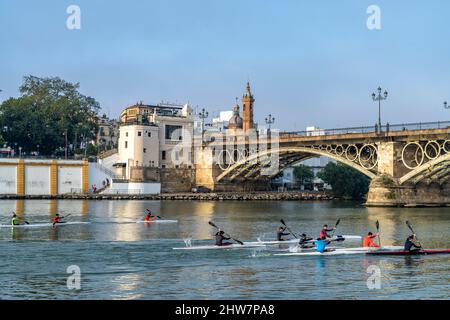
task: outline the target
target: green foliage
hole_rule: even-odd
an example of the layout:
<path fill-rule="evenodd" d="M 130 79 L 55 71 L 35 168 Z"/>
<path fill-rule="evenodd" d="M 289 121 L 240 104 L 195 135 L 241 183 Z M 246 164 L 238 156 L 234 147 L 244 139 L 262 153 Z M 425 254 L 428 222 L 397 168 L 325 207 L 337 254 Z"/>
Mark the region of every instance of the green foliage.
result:
<path fill-rule="evenodd" d="M 294 167 L 293 175 L 302 185 L 306 183 L 310 183 L 313 179 L 314 178 L 314 174 L 313 170 L 309 167 L 304 165 L 300 165 Z"/>
<path fill-rule="evenodd" d="M 97 155 L 98 150 L 96 146 L 91 143 L 90 142 L 87 146 L 86 155 L 89 156 L 93 156 Z"/>
<path fill-rule="evenodd" d="M 17 145 L 22 147 L 23 152 L 30 152 L 39 150 L 42 155 L 55 155 L 58 149 L 64 148 L 65 142 L 64 132 L 67 130 L 68 145 L 74 144 L 79 145 L 82 139 L 94 139 L 98 128 L 97 121 L 97 113 L 100 109 L 99 104 L 95 99 L 78 93 L 79 84 L 67 82 L 57 77 L 51 78 L 40 78 L 32 76 L 26 76 L 20 88 L 21 97 L 11 98 L 3 102 L 0 106 L 0 123 L 3 137 L 10 147 Z"/>
<path fill-rule="evenodd" d="M 331 186 L 334 194 L 340 197 L 349 197 L 355 199 L 361 199 L 366 195 L 369 189 L 370 180 L 365 175 L 354 169 L 348 166 L 338 163 L 329 162 L 322 171 L 317 174 L 318 177 Z"/>

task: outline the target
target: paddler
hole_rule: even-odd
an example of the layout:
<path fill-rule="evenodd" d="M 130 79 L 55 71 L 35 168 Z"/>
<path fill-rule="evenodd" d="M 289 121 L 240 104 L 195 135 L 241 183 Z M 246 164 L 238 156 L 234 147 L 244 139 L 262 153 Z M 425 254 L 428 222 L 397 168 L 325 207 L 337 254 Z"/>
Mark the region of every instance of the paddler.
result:
<path fill-rule="evenodd" d="M 316 246 L 316 250 L 321 253 L 328 251 L 330 251 L 326 249 L 326 248 L 329 243 L 329 242 L 325 236 L 323 236 L 316 240 L 315 244 Z"/>
<path fill-rule="evenodd" d="M 313 248 L 314 246 L 314 244 L 310 242 L 314 238 L 308 237 L 304 232 L 302 235 L 301 233 L 299 240 L 299 244 L 301 248 Z"/>
<path fill-rule="evenodd" d="M 57 212 L 55 216 L 53 219 L 53 226 L 54 228 L 56 224 L 59 223 L 63 223 L 62 218 L 63 220 L 64 216 L 60 216 Z"/>
<path fill-rule="evenodd" d="M 20 221 L 16 214 L 14 213 L 12 217 L 11 224 L 14 225 L 22 225 L 22 223 L 20 223 Z"/>
<path fill-rule="evenodd" d="M 319 238 L 322 239 L 322 238 L 326 239 L 327 238 L 331 238 L 331 236 L 327 233 L 335 230 L 336 230 L 336 227 L 328 228 L 328 226 L 329 225 L 325 224 L 320 232 Z"/>
<path fill-rule="evenodd" d="M 379 246 L 372 240 L 380 235 L 378 234 L 380 233 L 373 234 L 372 232 L 368 232 L 368 233 L 363 239 L 363 247 L 374 247 L 378 248 Z"/>
<path fill-rule="evenodd" d="M 215 235 L 215 245 L 218 246 L 223 246 L 230 245 L 233 243 L 223 242 L 225 240 L 230 240 L 231 238 L 226 236 L 224 232 L 220 229 L 219 228 L 217 232 Z"/>
<path fill-rule="evenodd" d="M 150 222 L 155 220 L 156 218 L 157 217 L 152 215 L 150 210 L 148 209 L 146 209 L 147 212 L 146 213 L 144 221 L 146 222 Z"/>
<path fill-rule="evenodd" d="M 278 231 L 277 232 L 277 241 L 284 241 L 286 240 L 281 237 L 286 236 L 290 235 L 290 233 L 284 233 L 284 231 L 285 231 L 287 227 L 279 227 Z"/>
<path fill-rule="evenodd" d="M 413 251 L 422 249 L 422 247 L 418 241 L 415 234 L 412 234 L 407 238 L 405 242 L 404 249 L 406 251 Z"/>

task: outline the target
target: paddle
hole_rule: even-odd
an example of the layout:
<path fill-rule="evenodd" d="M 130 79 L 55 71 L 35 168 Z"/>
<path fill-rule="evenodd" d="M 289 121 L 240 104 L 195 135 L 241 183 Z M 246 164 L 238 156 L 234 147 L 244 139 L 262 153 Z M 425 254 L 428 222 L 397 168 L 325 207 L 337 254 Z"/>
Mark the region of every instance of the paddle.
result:
<path fill-rule="evenodd" d="M 414 235 L 416 235 L 415 230 L 414 232 L 412 225 L 408 222 L 410 221 L 406 221 L 406 223 L 408 227 Z M 419 245 L 422 247 L 422 245 L 420 241 L 418 240 L 417 236 L 415 237 Z"/>
<path fill-rule="evenodd" d="M 298 238 L 286 224 L 282 218 L 280 221 L 287 229 L 296 239 Z"/>
<path fill-rule="evenodd" d="M 379 222 L 377 219 L 376 223 L 376 227 L 378 235 L 379 243 L 380 249 L 381 247 L 381 238 L 379 233 L 379 229 L 380 225 L 379 226 Z"/>
<path fill-rule="evenodd" d="M 337 226 L 338 226 L 340 222 L 340 217 L 336 222 L 334 227 L 337 228 Z M 332 237 L 333 237 L 336 229 L 334 230 L 333 231 L 333 232 L 331 236 Z"/>
<path fill-rule="evenodd" d="M 226 234 L 228 237 L 241 245 L 245 244 L 241 241 L 237 239 L 233 238 L 228 234 Z M 220 228 L 216 226 L 213 222 L 210 221 L 207 223 L 217 229 L 221 229 Z"/>

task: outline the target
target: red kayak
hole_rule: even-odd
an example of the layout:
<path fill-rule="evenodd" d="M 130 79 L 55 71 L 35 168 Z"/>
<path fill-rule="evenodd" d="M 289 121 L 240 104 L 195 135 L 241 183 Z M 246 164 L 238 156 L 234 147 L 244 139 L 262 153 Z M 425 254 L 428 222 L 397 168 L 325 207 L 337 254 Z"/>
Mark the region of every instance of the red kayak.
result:
<path fill-rule="evenodd" d="M 410 251 L 400 250 L 402 251 L 394 250 L 383 250 L 368 252 L 365 254 L 374 255 L 418 255 L 439 254 L 446 254 L 450 253 L 450 249 L 423 249 L 419 250 Z"/>

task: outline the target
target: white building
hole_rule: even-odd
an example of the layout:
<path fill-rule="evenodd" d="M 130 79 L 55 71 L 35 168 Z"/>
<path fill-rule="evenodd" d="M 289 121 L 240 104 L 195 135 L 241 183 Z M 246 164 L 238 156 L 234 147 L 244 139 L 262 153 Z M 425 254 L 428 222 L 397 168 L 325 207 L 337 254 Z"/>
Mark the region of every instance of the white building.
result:
<path fill-rule="evenodd" d="M 191 165 L 192 159 L 191 149 L 193 136 L 194 118 L 192 108 L 188 105 L 181 106 L 177 105 L 144 105 L 141 103 L 126 108 L 121 114 L 121 125 L 119 130 L 118 153 L 115 160 L 114 167 L 119 168 L 116 172 L 120 170 L 129 180 L 131 167 L 177 168 Z"/>

